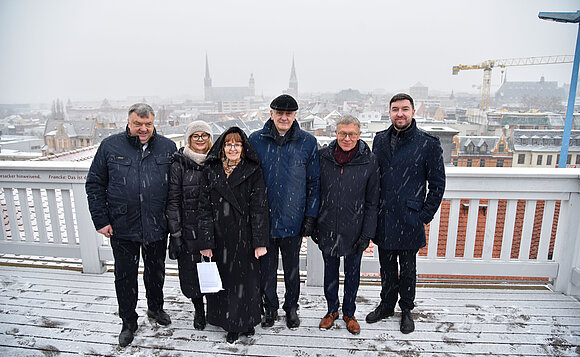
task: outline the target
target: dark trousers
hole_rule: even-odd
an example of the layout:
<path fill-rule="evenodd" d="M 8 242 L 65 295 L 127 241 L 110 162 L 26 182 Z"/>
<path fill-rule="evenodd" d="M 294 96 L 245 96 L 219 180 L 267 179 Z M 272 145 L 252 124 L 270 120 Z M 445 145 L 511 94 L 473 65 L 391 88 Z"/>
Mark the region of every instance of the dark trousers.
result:
<path fill-rule="evenodd" d="M 403 310 L 413 310 L 414 304 L 416 285 L 416 258 L 417 250 L 384 250 L 379 247 L 379 254 L 381 281 L 381 303 L 389 308 L 394 309 L 400 294 L 399 306 Z M 397 260 L 400 270 L 398 269 Z"/>
<path fill-rule="evenodd" d="M 260 258 L 261 270 L 261 284 L 263 297 L 264 309 L 268 311 L 276 311 L 279 307 L 279 302 L 277 294 L 277 274 L 279 251 L 281 254 L 284 273 L 285 293 L 283 308 L 286 312 L 298 308 L 298 302 L 300 291 L 299 255 L 302 237 L 298 236 L 293 237 L 270 239 L 266 254 Z"/>
<path fill-rule="evenodd" d="M 135 323 L 138 317 L 136 310 L 138 296 L 138 280 L 139 256 L 141 252 L 144 263 L 144 268 L 143 279 L 145 287 L 148 307 L 149 310 L 156 311 L 163 308 L 163 289 L 165 274 L 165 261 L 167 242 L 167 237 L 163 240 L 146 244 L 138 242 L 119 239 L 111 239 L 111 245 L 113 252 L 115 262 L 114 263 L 115 285 L 117 298 L 119 309 L 119 316 L 124 322 Z"/>
<path fill-rule="evenodd" d="M 344 316 L 354 316 L 356 309 L 355 303 L 360 281 L 360 269 L 362 253 L 354 253 L 344 257 L 344 272 L 345 276 L 344 287 L 344 294 L 342 310 Z M 323 253 L 324 265 L 324 291 L 327 303 L 329 313 L 337 312 L 340 304 L 338 296 L 339 284 L 339 279 L 340 257 L 331 256 Z"/>

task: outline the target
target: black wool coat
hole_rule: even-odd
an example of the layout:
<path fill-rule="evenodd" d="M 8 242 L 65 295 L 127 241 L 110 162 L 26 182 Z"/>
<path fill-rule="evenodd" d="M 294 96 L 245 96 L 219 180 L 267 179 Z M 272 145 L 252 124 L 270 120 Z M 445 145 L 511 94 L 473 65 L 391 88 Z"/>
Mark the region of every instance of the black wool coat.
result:
<path fill-rule="evenodd" d="M 414 118 L 410 128 L 399 134 L 392 126 L 384 131 L 378 132 L 373 142 L 373 151 L 379 161 L 380 171 L 380 199 L 377 232 L 373 241 L 383 249 L 392 250 L 418 250 L 426 245 L 425 224 L 429 223 L 438 209 L 444 194 L 446 178 L 441 146 L 438 138 L 417 128 Z M 391 148 L 391 136 L 398 134 L 394 152 Z"/>
<path fill-rule="evenodd" d="M 204 171 L 207 183 L 204 187 L 204 196 L 202 200 L 201 230 L 202 240 L 201 249 L 213 249 L 213 260 L 217 263 L 224 289 L 217 293 L 207 295 L 207 315 L 208 323 L 219 326 L 230 332 L 245 332 L 259 323 L 261 318 L 260 269 L 259 260 L 255 258 L 254 251 L 256 247 L 267 247 L 269 239 L 269 221 L 266 191 L 264 180 L 258 157 L 244 132 L 236 127 L 231 127 L 220 136 L 208 154 Z M 242 137 L 245 156 L 228 178 L 223 169 L 221 157 L 225 136 L 231 132 L 238 132 Z"/>
<path fill-rule="evenodd" d="M 203 167 L 183 154 L 184 147 L 173 155 L 173 162 L 170 168 L 168 197 L 167 201 L 166 212 L 170 234 L 180 234 L 184 242 L 185 248 L 178 258 L 178 265 L 181 290 L 185 296 L 192 299 L 201 297 L 196 265 L 201 259 L 199 244 L 199 204 L 201 188 L 204 181 L 203 176 Z"/>
<path fill-rule="evenodd" d="M 334 140 L 326 147 L 320 150 L 321 192 L 321 202 L 317 225 L 319 241 L 319 248 L 326 254 L 338 257 L 355 253 L 353 247 L 361 234 L 372 239 L 376 231 L 379 194 L 379 174 L 378 161 L 368 146 L 363 140 L 359 140 L 359 148 L 354 158 L 343 166 L 337 163 L 334 157 L 334 151 L 338 141 Z"/>

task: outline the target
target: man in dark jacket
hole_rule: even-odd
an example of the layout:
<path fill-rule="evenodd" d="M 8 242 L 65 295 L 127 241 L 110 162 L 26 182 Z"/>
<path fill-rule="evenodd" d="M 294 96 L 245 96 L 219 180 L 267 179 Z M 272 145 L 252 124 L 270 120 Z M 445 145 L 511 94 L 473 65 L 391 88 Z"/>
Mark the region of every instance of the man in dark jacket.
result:
<path fill-rule="evenodd" d="M 381 301 L 378 307 L 366 316 L 366 322 L 373 323 L 393 315 L 395 306 L 400 295 L 399 305 L 402 311 L 400 330 L 404 333 L 414 332 L 414 324 L 411 311 L 414 307 L 416 276 L 416 255 L 419 249 L 426 245 L 425 224 L 429 223 L 440 206 L 445 188 L 445 172 L 441 146 L 438 138 L 417 128 L 413 115 L 415 114 L 413 99 L 407 94 L 401 93 L 394 96 L 390 101 L 390 117 L 393 124 L 387 130 L 378 132 L 373 142 L 373 151 L 379 160 L 380 172 L 380 198 L 377 230 L 374 241 L 379 247 L 379 253 L 381 280 Z M 397 258 L 401 267 L 398 273 Z"/>
<path fill-rule="evenodd" d="M 163 309 L 163 290 L 165 270 L 165 258 L 168 232 L 165 211 L 168 188 L 168 174 L 173 154 L 176 150 L 175 143 L 155 132 L 153 110 L 148 104 L 138 103 L 130 107 L 128 114 L 128 122 L 125 132 L 104 139 L 100 145 L 89 170 L 86 183 L 86 189 L 90 212 L 96 230 L 110 239 L 114 257 L 115 285 L 119 309 L 119 316 L 124 323 L 119 338 L 119 344 L 123 347 L 132 342 L 134 332 L 138 329 L 137 320 L 138 316 L 135 310 L 137 302 L 137 282 L 140 251 L 144 261 L 144 280 L 148 305 L 147 315 L 163 326 L 171 323 L 170 318 Z"/>
<path fill-rule="evenodd" d="M 340 257 L 344 257 L 344 296 L 342 309 L 343 317 L 349 332 L 357 335 L 360 331 L 360 326 L 354 315 L 356 308 L 355 302 L 360 280 L 360 269 L 362 254 L 375 234 L 379 196 L 379 170 L 376 158 L 366 143 L 360 139 L 360 121 L 349 114 L 338 120 L 336 132 L 337 139 L 333 141 L 326 147 L 320 150 L 321 194 L 321 201 L 316 234 L 311 237 L 320 247 L 324 261 L 324 291 L 328 307 L 328 311 L 319 324 L 319 328 L 330 329 L 338 316 L 339 300 L 338 296 Z"/>
<path fill-rule="evenodd" d="M 286 292 L 283 308 L 286 313 L 286 323 L 289 328 L 297 328 L 300 323 L 297 313 L 300 290 L 299 255 L 302 237 L 312 235 L 319 207 L 319 197 L 320 175 L 317 140 L 301 129 L 295 120 L 298 107 L 296 100 L 285 93 L 272 100 L 270 113 L 271 117 L 265 124 L 263 128 L 250 135 L 250 141 L 259 156 L 264 176 L 268 198 L 270 225 L 270 238 L 267 254 L 261 258 L 261 264 L 264 317 L 261 327 L 271 327 L 276 319 L 279 303 L 276 290 L 277 286 L 277 272 L 279 251 L 281 251 Z"/>

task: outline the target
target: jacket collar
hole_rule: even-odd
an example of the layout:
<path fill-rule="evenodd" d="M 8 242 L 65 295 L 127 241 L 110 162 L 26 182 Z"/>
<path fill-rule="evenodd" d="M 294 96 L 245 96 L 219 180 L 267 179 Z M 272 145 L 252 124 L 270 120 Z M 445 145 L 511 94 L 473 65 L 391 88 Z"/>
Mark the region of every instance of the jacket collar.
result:
<path fill-rule="evenodd" d="M 143 145 L 142 145 L 138 136 L 132 136 L 129 129 L 127 124 L 125 133 L 127 139 L 130 143 L 130 144 L 139 149 L 141 149 Z M 151 137 L 148 142 L 149 144 L 149 148 L 151 148 L 156 137 L 156 130 L 154 127 L 153 132 L 153 133 Z"/>
<path fill-rule="evenodd" d="M 287 140 L 287 141 L 296 140 L 303 136 L 303 131 L 301 130 L 297 120 L 294 120 L 294 121 L 291 127 L 288 132 L 290 136 Z M 272 135 L 272 130 L 275 130 L 273 120 L 270 118 L 264 125 L 262 134 L 260 135 L 270 138 L 275 139 L 274 135 Z"/>

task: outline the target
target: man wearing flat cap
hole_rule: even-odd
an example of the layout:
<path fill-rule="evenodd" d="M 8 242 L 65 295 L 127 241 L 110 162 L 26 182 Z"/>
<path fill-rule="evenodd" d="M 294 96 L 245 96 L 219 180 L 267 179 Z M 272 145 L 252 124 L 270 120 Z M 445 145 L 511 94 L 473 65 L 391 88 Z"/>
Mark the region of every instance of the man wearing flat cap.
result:
<path fill-rule="evenodd" d="M 290 95 L 284 94 L 275 98 L 271 103 L 270 118 L 262 129 L 251 134 L 249 139 L 259 155 L 267 188 L 270 224 L 270 238 L 268 251 L 261 259 L 261 269 L 264 315 L 261 327 L 271 327 L 278 316 L 279 303 L 277 293 L 277 272 L 279 251 L 281 253 L 284 273 L 285 293 L 283 308 L 286 313 L 286 323 L 289 328 L 296 328 L 301 324 L 297 313 L 300 290 L 299 253 L 303 236 L 312 236 L 319 207 L 320 172 L 317 141 L 312 135 L 302 130 L 295 119 L 298 108 L 296 100 Z"/>

